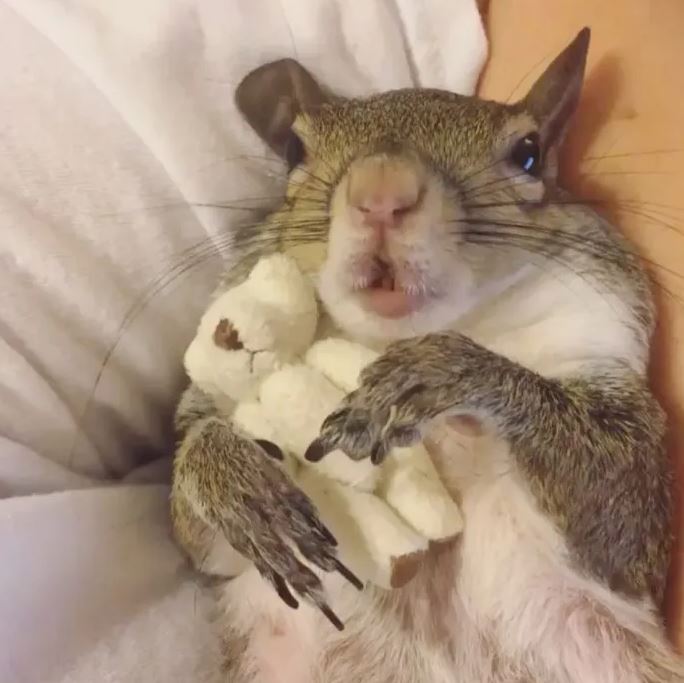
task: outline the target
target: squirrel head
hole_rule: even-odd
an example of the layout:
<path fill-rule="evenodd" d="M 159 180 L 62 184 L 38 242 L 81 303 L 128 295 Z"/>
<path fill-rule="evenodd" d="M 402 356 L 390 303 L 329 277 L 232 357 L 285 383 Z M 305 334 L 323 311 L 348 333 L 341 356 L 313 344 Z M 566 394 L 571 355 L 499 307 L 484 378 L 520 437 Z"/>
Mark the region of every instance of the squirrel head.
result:
<path fill-rule="evenodd" d="M 280 250 L 289 251 L 317 273 L 319 297 L 339 327 L 371 340 L 399 338 L 446 328 L 499 281 L 506 282 L 524 267 L 540 233 L 521 235 L 514 225 L 530 221 L 529 212 L 542 211 L 555 190 L 557 152 L 581 91 L 590 34 L 586 27 L 546 70 L 523 99 L 509 105 L 434 89 L 402 89 L 359 99 L 347 99 L 330 93 L 297 61 L 286 59 L 266 64 L 248 74 L 236 89 L 236 104 L 246 119 L 272 150 L 286 161 L 290 172 L 285 204 L 265 224 L 277 234 Z"/>

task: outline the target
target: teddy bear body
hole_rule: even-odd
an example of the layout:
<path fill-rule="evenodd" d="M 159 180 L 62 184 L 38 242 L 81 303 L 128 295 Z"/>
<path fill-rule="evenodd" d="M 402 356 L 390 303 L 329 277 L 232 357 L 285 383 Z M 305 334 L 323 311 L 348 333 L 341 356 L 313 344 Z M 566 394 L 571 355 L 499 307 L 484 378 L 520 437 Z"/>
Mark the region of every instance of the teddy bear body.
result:
<path fill-rule="evenodd" d="M 337 538 L 341 557 L 358 576 L 386 589 L 406 583 L 416 571 L 406 571 L 405 558 L 419 558 L 431 540 L 444 540 L 458 534 L 462 526 L 459 509 L 443 487 L 423 445 L 395 449 L 381 466 L 373 466 L 369 460 L 354 462 L 339 450 L 314 464 L 303 459 L 307 447 L 316 437 L 323 419 L 338 406 L 346 394 L 356 388 L 360 371 L 377 357 L 376 351 L 336 336 L 315 340 L 318 321 L 318 307 L 313 286 L 289 257 L 279 254 L 261 259 L 244 282 L 217 297 L 205 313 L 185 356 L 186 371 L 195 384 L 230 407 L 233 422 L 250 438 L 269 440 L 283 449 L 283 466 L 318 508 L 321 517 Z"/>

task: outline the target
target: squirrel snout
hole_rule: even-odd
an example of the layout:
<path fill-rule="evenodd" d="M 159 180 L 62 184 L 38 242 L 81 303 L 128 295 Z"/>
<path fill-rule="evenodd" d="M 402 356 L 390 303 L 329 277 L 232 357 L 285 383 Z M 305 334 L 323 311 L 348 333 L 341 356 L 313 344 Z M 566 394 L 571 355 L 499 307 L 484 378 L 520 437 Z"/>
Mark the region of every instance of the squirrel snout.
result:
<path fill-rule="evenodd" d="M 362 158 L 353 163 L 349 172 L 347 199 L 351 208 L 358 212 L 360 221 L 363 225 L 378 229 L 393 229 L 401 227 L 404 217 L 419 206 L 425 185 L 425 172 L 415 161 L 402 157 L 379 154 Z"/>

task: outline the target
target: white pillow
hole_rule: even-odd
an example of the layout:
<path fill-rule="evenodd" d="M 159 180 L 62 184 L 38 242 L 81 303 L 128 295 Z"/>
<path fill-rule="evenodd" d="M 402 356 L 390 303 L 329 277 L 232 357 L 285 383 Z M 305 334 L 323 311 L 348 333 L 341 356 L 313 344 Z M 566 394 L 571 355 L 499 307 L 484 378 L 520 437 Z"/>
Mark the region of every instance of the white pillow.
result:
<path fill-rule="evenodd" d="M 214 284 L 220 259 L 207 259 L 153 298 L 122 334 L 120 327 L 130 309 L 173 264 L 190 264 L 180 254 L 203 240 L 226 246 L 231 225 L 246 214 L 199 205 L 278 195 L 284 174 L 280 163 L 243 155 L 272 158 L 237 114 L 233 104 L 233 88 L 246 72 L 269 59 L 294 55 L 326 83 L 342 94 L 358 94 L 415 84 L 472 92 L 485 56 L 485 40 L 474 0 L 348 2 L 341 0 L 116 0 L 63 0 L 8 0 L 0 6 L 0 184 L 0 223 L 2 254 L 0 273 L 0 434 L 56 463 L 94 477 L 125 474 L 136 463 L 171 449 L 170 416 L 183 379 L 180 359 Z M 8 454 L 0 457 L 0 483 L 11 494 L 17 465 Z M 108 349 L 118 339 L 83 425 L 79 423 Z"/>
<path fill-rule="evenodd" d="M 341 93 L 356 94 L 417 83 L 471 92 L 485 55 L 485 39 L 473 0 L 6 0 L 0 3 L 0 367 L 0 496 L 16 496 L 0 503 L 0 542 L 4 555 L 0 577 L 4 600 L 0 622 L 0 680 L 33 683 L 212 682 L 219 669 L 198 593 L 170 539 L 167 517 L 168 487 L 146 483 L 166 478 L 168 461 L 134 471 L 123 485 L 36 496 L 22 494 L 92 486 L 92 478 L 124 473 L 146 456 L 170 450 L 170 415 L 183 380 L 180 362 L 215 282 L 219 264 L 209 260 L 146 307 L 124 335 L 103 376 L 83 436 L 71 458 L 78 421 L 104 357 L 129 309 L 185 249 L 211 236 L 221 242 L 238 213 L 190 205 L 278 194 L 282 181 L 268 175 L 276 167 L 240 155 L 265 155 L 264 149 L 237 116 L 232 103 L 234 85 L 250 68 L 276 57 L 295 56 Z"/>

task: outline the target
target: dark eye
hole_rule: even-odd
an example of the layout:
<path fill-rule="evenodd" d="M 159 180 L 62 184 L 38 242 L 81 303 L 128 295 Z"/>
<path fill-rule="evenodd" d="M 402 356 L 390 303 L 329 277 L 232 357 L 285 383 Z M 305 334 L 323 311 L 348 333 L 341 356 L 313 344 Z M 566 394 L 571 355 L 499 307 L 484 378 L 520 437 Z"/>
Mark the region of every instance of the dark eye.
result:
<path fill-rule="evenodd" d="M 299 137 L 295 134 L 291 133 L 288 138 L 285 149 L 285 160 L 288 166 L 288 171 L 291 171 L 303 161 L 305 157 L 305 149 L 303 144 Z"/>
<path fill-rule="evenodd" d="M 529 175 L 537 177 L 541 171 L 542 159 L 539 136 L 536 132 L 532 132 L 517 141 L 512 149 L 510 158 L 512 163 Z"/>

